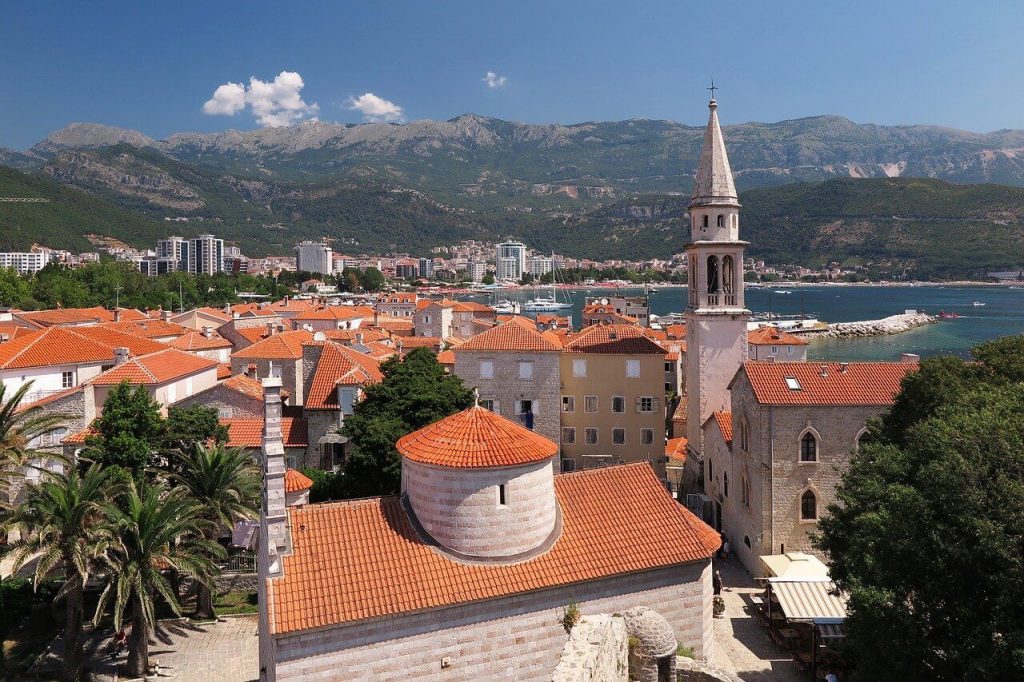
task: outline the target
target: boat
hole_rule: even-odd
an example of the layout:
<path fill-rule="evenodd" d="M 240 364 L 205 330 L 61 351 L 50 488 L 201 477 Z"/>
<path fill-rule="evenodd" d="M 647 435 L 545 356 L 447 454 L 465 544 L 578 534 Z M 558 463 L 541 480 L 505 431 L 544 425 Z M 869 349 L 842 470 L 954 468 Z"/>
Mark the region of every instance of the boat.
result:
<path fill-rule="evenodd" d="M 520 313 L 520 306 L 518 302 L 507 299 L 501 299 L 492 306 L 497 314 L 511 314 L 516 315 Z"/>
<path fill-rule="evenodd" d="M 977 307 L 981 307 L 986 305 L 986 303 L 984 302 L 977 301 L 973 301 L 971 306 Z"/>
<path fill-rule="evenodd" d="M 957 319 L 961 316 L 959 314 L 954 312 L 940 311 L 937 316 L 940 319 Z"/>
<path fill-rule="evenodd" d="M 790 290 L 775 290 L 774 293 L 779 294 L 791 294 L 794 293 Z"/>
<path fill-rule="evenodd" d="M 538 296 L 527 301 L 522 305 L 522 310 L 526 312 L 553 312 L 571 308 L 572 304 L 568 302 L 559 302 L 557 299 L 557 291 L 555 287 L 555 283 L 557 278 L 557 271 L 554 265 L 554 253 L 552 253 L 552 265 L 551 292 L 550 296 Z"/>

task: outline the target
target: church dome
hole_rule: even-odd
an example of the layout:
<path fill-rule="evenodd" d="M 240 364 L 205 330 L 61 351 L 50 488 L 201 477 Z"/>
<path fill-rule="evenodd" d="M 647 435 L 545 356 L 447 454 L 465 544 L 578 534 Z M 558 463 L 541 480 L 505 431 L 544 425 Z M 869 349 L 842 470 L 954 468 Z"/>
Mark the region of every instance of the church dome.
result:
<path fill-rule="evenodd" d="M 555 443 L 493 412 L 477 406 L 438 421 L 400 439 L 395 446 L 402 455 L 402 490 L 409 511 L 426 535 L 447 551 L 461 558 L 485 561 L 517 561 L 534 555 L 553 542 L 559 527 L 559 514 L 554 492 L 553 459 L 558 449 Z"/>

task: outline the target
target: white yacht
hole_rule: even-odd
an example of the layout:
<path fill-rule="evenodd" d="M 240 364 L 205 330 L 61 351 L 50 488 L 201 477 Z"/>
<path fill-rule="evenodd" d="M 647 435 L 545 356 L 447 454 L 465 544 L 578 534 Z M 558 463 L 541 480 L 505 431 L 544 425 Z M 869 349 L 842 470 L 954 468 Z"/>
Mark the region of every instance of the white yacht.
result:
<path fill-rule="evenodd" d="M 509 314 L 518 315 L 520 312 L 520 306 L 519 302 L 508 299 L 501 299 L 492 306 L 497 314 Z"/>

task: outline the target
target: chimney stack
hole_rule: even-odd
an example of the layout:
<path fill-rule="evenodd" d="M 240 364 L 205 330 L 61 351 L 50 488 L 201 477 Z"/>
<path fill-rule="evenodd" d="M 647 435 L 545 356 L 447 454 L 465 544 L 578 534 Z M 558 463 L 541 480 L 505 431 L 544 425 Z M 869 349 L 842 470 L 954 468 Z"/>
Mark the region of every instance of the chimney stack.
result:
<path fill-rule="evenodd" d="M 274 322 L 268 321 L 266 324 L 266 336 L 268 337 L 273 336 L 276 330 L 276 326 Z"/>
<path fill-rule="evenodd" d="M 207 338 L 212 338 L 212 328 L 208 326 L 204 326 L 202 329 L 202 335 Z"/>
<path fill-rule="evenodd" d="M 223 312 L 227 315 L 231 315 L 232 311 L 230 303 L 225 303 L 224 305 Z"/>
<path fill-rule="evenodd" d="M 172 315 L 172 310 L 161 310 L 160 317 L 162 321 L 169 322 Z"/>
<path fill-rule="evenodd" d="M 355 342 L 358 344 L 362 345 L 364 342 L 364 337 L 362 332 L 356 332 L 355 335 Z"/>
<path fill-rule="evenodd" d="M 268 578 L 281 576 L 283 572 L 282 558 L 292 550 L 287 516 L 285 483 L 286 465 L 281 427 L 281 379 L 274 377 L 263 380 L 264 406 L 264 425 L 262 437 L 261 474 L 263 480 L 260 510 L 260 529 L 258 539 L 258 598 L 261 605 L 267 605 L 267 588 Z M 259 617 L 259 636 L 260 664 L 272 670 L 273 658 L 268 652 L 272 650 L 273 645 L 269 638 L 270 627 L 268 609 L 261 607 Z"/>
<path fill-rule="evenodd" d="M 828 377 L 828 369 L 826 364 L 822 363 L 820 366 L 820 375 L 823 379 Z"/>
<path fill-rule="evenodd" d="M 900 362 L 905 363 L 916 364 L 920 362 L 920 355 L 911 353 L 901 353 Z"/>
<path fill-rule="evenodd" d="M 113 311 L 113 321 L 116 323 L 121 321 L 121 312 L 120 308 L 115 308 Z"/>
<path fill-rule="evenodd" d="M 130 352 L 127 347 L 116 347 L 114 350 L 114 367 L 119 366 L 123 364 L 128 361 Z"/>
<path fill-rule="evenodd" d="M 840 371 L 843 375 L 847 372 L 848 368 L 848 363 L 846 362 L 841 362 L 840 365 Z"/>

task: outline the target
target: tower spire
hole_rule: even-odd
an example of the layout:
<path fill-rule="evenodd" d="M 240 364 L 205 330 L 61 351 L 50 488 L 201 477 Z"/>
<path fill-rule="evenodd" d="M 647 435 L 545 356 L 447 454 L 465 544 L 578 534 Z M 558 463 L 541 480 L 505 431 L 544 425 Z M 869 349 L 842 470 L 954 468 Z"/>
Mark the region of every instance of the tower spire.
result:
<path fill-rule="evenodd" d="M 717 88 L 712 80 L 711 92 L 712 97 L 708 105 L 710 112 L 708 123 L 705 131 L 700 160 L 695 179 L 690 207 L 709 205 L 717 205 L 738 206 L 738 198 L 717 114 L 717 102 L 714 97 L 714 92 Z"/>

